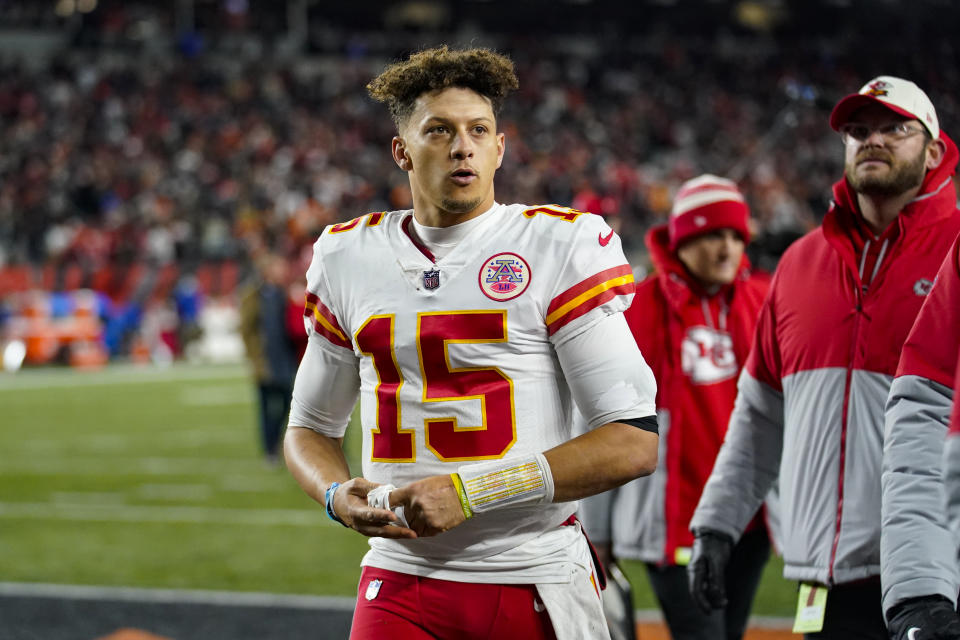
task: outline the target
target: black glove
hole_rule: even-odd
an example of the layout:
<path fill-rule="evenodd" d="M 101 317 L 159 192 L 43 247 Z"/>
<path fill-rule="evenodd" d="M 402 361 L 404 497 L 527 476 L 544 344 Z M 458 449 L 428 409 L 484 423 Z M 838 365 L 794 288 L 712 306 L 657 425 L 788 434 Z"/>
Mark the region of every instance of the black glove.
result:
<path fill-rule="evenodd" d="M 694 601 L 705 615 L 713 610 L 725 607 L 727 603 L 725 592 L 725 571 L 734 543 L 731 537 L 715 530 L 701 528 L 694 531 L 695 536 L 691 560 L 687 568 L 690 592 Z"/>
<path fill-rule="evenodd" d="M 949 600 L 939 595 L 931 595 L 906 600 L 892 607 L 888 613 L 888 631 L 892 640 L 960 640 L 960 618 Z"/>

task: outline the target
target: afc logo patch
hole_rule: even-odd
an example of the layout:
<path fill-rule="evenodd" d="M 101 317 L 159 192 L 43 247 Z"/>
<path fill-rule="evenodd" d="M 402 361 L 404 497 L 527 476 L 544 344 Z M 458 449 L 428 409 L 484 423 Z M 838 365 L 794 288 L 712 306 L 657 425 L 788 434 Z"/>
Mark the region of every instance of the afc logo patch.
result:
<path fill-rule="evenodd" d="M 731 336 L 727 333 L 704 326 L 696 326 L 688 329 L 681 344 L 681 365 L 683 373 L 695 384 L 711 384 L 735 377 L 738 370 L 738 366 Z"/>
<path fill-rule="evenodd" d="M 531 280 L 531 272 L 528 263 L 521 257 L 513 253 L 506 252 L 497 254 L 486 260 L 479 273 L 478 277 L 480 289 L 488 298 L 498 301 L 505 301 L 513 299 L 521 295 L 529 285 Z"/>

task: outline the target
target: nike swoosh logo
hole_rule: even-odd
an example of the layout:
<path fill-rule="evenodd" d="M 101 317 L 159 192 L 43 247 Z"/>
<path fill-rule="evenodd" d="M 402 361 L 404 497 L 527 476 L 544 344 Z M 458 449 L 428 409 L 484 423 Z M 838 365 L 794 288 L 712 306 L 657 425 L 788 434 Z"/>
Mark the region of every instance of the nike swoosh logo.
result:
<path fill-rule="evenodd" d="M 907 631 L 907 636 L 908 640 L 917 640 L 917 632 L 921 631 L 921 629 L 917 627 L 913 627 Z"/>
<path fill-rule="evenodd" d="M 598 239 L 600 246 L 606 246 L 609 242 L 614 234 L 612 229 L 609 234 L 605 238 L 602 234 L 598 234 Z"/>

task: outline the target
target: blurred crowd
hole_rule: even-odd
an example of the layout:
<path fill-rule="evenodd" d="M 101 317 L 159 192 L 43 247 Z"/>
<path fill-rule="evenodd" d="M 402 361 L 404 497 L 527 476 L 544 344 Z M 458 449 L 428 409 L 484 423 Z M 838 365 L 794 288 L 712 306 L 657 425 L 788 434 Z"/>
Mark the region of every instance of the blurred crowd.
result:
<path fill-rule="evenodd" d="M 129 355 L 146 316 L 154 312 L 171 323 L 197 325 L 198 317 L 183 318 L 183 308 L 200 307 L 205 296 L 236 306 L 235 284 L 254 276 L 253 264 L 267 253 L 285 256 L 292 298 L 300 296 L 311 244 L 325 225 L 370 212 L 411 206 L 407 180 L 387 153 L 394 128 L 385 108 L 366 98 L 365 83 L 407 44 L 368 46 L 358 34 L 345 50 L 295 58 L 219 51 L 182 42 L 174 53 L 69 49 L 38 67 L 7 56 L 0 63 L 0 322 L 16 317 L 20 291 L 39 285 L 54 292 L 93 288 L 103 296 L 100 307 L 138 316 L 107 349 L 109 358 Z M 665 218 L 678 185 L 705 171 L 736 180 L 750 202 L 756 239 L 753 258 L 769 270 L 789 241 L 816 225 L 829 204 L 831 184 L 842 175 L 841 143 L 826 123 L 831 105 L 875 74 L 886 73 L 912 78 L 932 96 L 946 132 L 951 133 L 960 105 L 948 89 L 959 84 L 953 50 L 937 50 L 938 64 L 869 41 L 834 43 L 811 38 L 794 42 L 725 34 L 680 39 L 668 33 L 619 38 L 499 38 L 489 43 L 515 58 L 522 89 L 508 101 L 499 123 L 507 136 L 507 155 L 496 181 L 501 202 L 558 203 L 604 215 L 621 234 L 628 256 L 641 271 L 647 260 L 642 238 L 647 228 Z M 182 339 L 163 342 L 174 358 L 183 354 L 187 332 L 177 330 Z M 213 266 L 215 286 L 198 286 L 197 273 Z M 134 270 L 143 275 L 134 282 L 116 283 Z M 185 305 L 184 292 L 192 292 L 198 300 Z"/>

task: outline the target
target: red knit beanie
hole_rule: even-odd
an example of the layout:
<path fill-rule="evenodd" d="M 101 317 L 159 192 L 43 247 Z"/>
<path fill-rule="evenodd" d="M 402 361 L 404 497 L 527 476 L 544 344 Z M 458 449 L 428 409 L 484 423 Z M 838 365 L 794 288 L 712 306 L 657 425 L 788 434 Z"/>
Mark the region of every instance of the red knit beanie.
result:
<path fill-rule="evenodd" d="M 684 241 L 713 230 L 728 228 L 735 230 L 747 243 L 750 237 L 748 225 L 749 211 L 743 196 L 733 181 L 709 174 L 705 174 L 684 183 L 676 194 L 668 225 L 670 249 L 675 250 Z"/>

